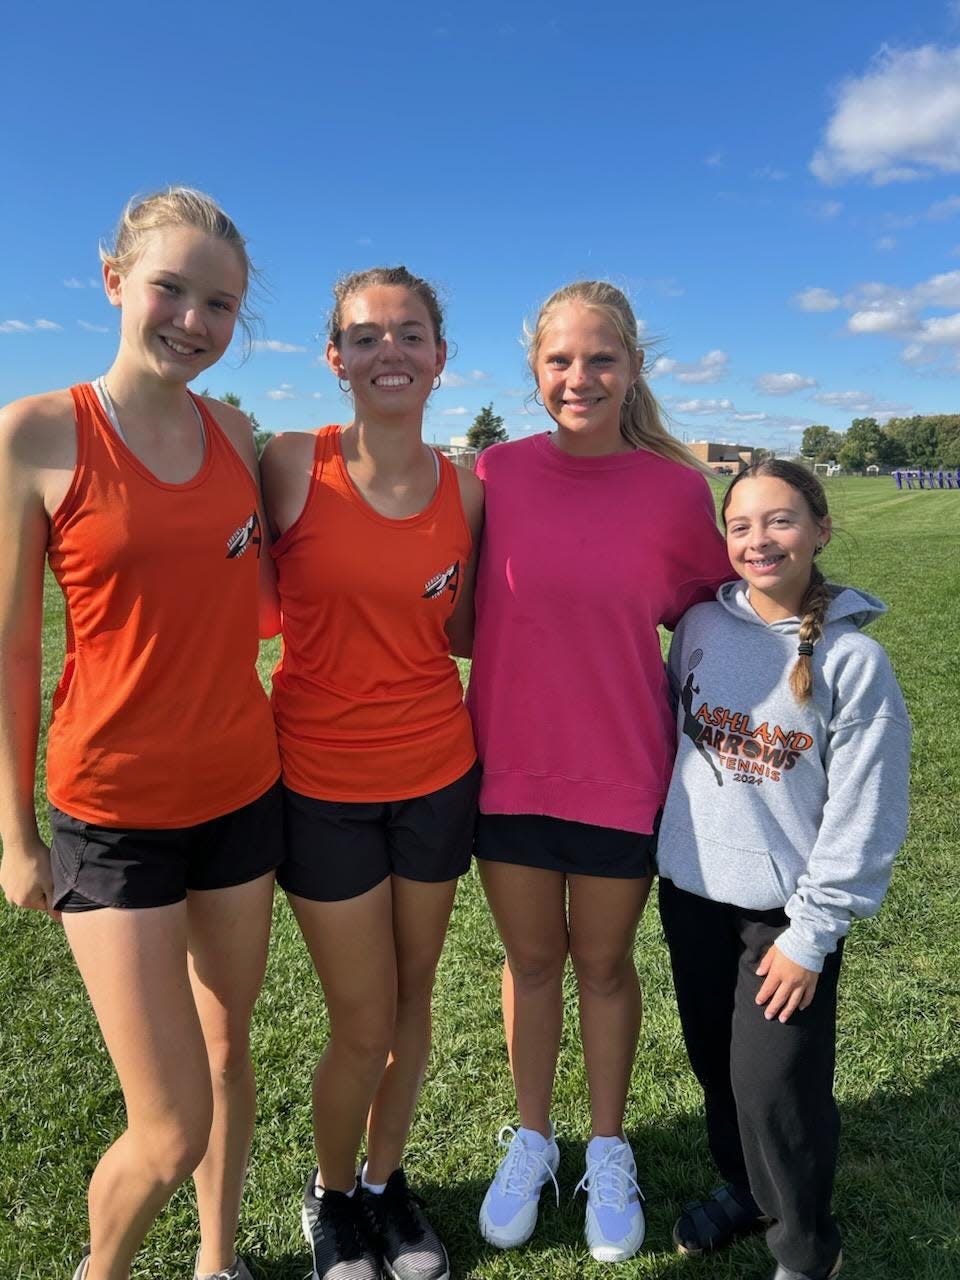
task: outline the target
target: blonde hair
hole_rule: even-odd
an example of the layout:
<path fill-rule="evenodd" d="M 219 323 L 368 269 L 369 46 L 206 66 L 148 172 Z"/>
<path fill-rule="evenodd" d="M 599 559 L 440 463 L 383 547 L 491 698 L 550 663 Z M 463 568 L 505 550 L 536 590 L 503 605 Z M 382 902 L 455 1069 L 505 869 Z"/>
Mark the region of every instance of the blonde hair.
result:
<path fill-rule="evenodd" d="M 821 526 L 829 514 L 826 493 L 817 477 L 803 465 L 780 459 L 766 459 L 748 467 L 730 483 L 723 498 L 721 513 L 726 526 L 726 512 L 733 490 L 742 480 L 759 477 L 768 477 L 784 481 L 797 491 L 804 499 L 814 522 Z M 800 621 L 797 644 L 814 646 L 822 637 L 827 610 L 833 596 L 817 565 L 812 562 L 810 580 L 799 607 Z M 812 654 L 800 653 L 789 677 L 790 688 L 799 703 L 809 702 L 813 687 Z"/>
<path fill-rule="evenodd" d="M 556 311 L 563 305 L 575 303 L 600 311 L 613 326 L 629 358 L 637 361 L 639 352 L 639 337 L 636 319 L 628 300 L 621 290 L 606 281 L 576 281 L 554 292 L 542 305 L 533 330 L 525 326 L 528 349 L 528 361 L 536 381 L 536 364 L 545 329 Z M 629 444 L 690 467 L 707 475 L 712 474 L 665 426 L 659 405 L 640 368 L 632 382 L 633 397 L 624 400 L 620 410 L 620 434 Z"/>
<path fill-rule="evenodd" d="M 142 251 L 142 243 L 146 235 L 155 230 L 170 226 L 190 227 L 222 240 L 234 250 L 243 270 L 243 288 L 237 320 L 249 344 L 257 321 L 247 307 L 247 293 L 251 278 L 257 275 L 246 250 L 246 242 L 233 221 L 211 197 L 200 191 L 182 186 L 171 186 L 163 190 L 144 196 L 134 196 L 124 208 L 115 231 L 112 248 L 100 243 L 99 254 L 102 263 L 123 274 L 131 268 Z"/>
<path fill-rule="evenodd" d="M 377 286 L 392 286 L 406 288 L 422 302 L 428 313 L 433 328 L 435 341 L 439 344 L 443 339 L 444 319 L 443 310 L 434 287 L 426 280 L 412 274 L 404 265 L 394 267 L 375 267 L 341 277 L 334 285 L 334 306 L 328 322 L 328 339 L 339 350 L 343 327 L 343 311 L 348 300 L 367 288 Z"/>

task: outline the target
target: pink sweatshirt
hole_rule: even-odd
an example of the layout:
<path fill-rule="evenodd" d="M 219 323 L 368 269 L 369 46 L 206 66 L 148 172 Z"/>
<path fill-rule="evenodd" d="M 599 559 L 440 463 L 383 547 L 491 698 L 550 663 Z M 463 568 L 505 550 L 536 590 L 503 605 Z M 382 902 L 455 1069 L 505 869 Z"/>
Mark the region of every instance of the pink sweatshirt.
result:
<path fill-rule="evenodd" d="M 649 834 L 665 798 L 675 752 L 675 729 L 656 625 L 672 628 L 690 605 L 712 598 L 721 582 L 733 577 L 716 522 L 712 497 L 704 478 L 692 469 L 642 450 L 603 457 L 574 457 L 559 450 L 545 434 L 488 448 L 476 468 L 486 487 L 485 526 L 476 591 L 477 627 L 468 699 L 484 771 L 480 803 L 481 812 L 536 814 Z"/>

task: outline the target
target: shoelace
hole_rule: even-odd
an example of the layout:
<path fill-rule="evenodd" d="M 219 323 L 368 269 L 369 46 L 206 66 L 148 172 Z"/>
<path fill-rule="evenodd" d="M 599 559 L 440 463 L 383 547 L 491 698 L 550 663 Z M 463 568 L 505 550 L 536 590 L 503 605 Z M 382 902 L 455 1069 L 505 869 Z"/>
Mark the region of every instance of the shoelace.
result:
<path fill-rule="evenodd" d="M 322 1214 L 332 1227 L 338 1250 L 344 1258 L 360 1258 L 367 1249 L 362 1236 L 353 1199 L 344 1195 L 331 1195 L 323 1196 L 326 1203 L 323 1207 Z"/>
<path fill-rule="evenodd" d="M 406 1243 L 414 1243 L 420 1240 L 424 1233 L 417 1212 L 417 1207 L 424 1203 L 404 1182 L 400 1187 L 388 1187 L 380 1197 L 371 1196 L 368 1203 L 381 1204 L 384 1215 L 389 1222 L 390 1216 L 399 1234 Z"/>
<path fill-rule="evenodd" d="M 589 1167 L 574 1190 L 574 1196 L 582 1189 L 594 1195 L 599 1205 L 613 1208 L 617 1211 L 621 1211 L 625 1208 L 630 1187 L 635 1190 L 641 1200 L 646 1199 L 636 1179 L 626 1168 L 614 1161 L 626 1144 L 622 1144 L 609 1148 L 599 1161 Z"/>
<path fill-rule="evenodd" d="M 495 1181 L 504 1194 L 523 1197 L 528 1197 L 540 1169 L 545 1171 L 554 1187 L 557 1206 L 560 1202 L 558 1183 L 550 1164 L 541 1153 L 528 1149 L 512 1126 L 504 1125 L 497 1136 L 499 1145 L 507 1148 L 507 1154 L 496 1174 Z"/>

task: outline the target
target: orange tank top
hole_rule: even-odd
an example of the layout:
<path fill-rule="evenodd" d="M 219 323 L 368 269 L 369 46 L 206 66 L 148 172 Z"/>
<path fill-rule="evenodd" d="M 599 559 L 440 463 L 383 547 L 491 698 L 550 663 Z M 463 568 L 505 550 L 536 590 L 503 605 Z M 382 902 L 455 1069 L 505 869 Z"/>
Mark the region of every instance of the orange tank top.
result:
<path fill-rule="evenodd" d="M 461 777 L 476 759 L 472 729 L 444 626 L 456 603 L 471 544 L 454 467 L 439 454 L 440 478 L 434 497 L 423 511 L 404 520 L 382 517 L 362 497 L 349 477 L 341 451 L 338 425 L 317 432 L 310 487 L 303 511 L 274 546 L 283 619 L 283 650 L 273 679 L 273 700 L 285 784 L 295 791 L 317 799 L 354 802 L 393 801 L 426 795 Z"/>
<path fill-rule="evenodd" d="M 257 601 L 261 534 L 256 511 L 256 487 L 246 467 L 205 406 L 197 399 L 206 434 L 205 456 L 197 475 L 182 485 L 161 482 L 139 462 L 110 425 L 91 385 L 71 387 L 76 412 L 77 462 L 71 486 L 51 522 L 47 559 L 65 596 L 67 641 L 64 671 L 55 693 L 48 739 L 48 793 L 52 804 L 83 821 L 128 828 L 175 828 L 207 821 L 252 802 L 276 780 L 280 766 L 269 706 L 255 669 L 258 647 Z"/>

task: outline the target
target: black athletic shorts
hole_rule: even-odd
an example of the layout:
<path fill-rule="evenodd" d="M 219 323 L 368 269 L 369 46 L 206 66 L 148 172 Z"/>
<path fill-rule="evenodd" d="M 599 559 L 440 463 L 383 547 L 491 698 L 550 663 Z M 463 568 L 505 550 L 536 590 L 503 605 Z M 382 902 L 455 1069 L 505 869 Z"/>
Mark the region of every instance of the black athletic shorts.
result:
<path fill-rule="evenodd" d="M 54 907 L 66 912 L 91 910 L 105 907 L 144 908 L 169 905 L 184 900 L 188 890 L 216 890 L 247 883 L 275 869 L 283 855 L 281 783 L 277 782 L 257 800 L 218 818 L 185 828 L 135 829 L 105 827 L 71 817 L 50 804 L 49 808 L 52 832 L 51 859 L 54 887 Z"/>
<path fill-rule="evenodd" d="M 452 783 L 424 796 L 401 801 L 367 803 L 318 800 L 283 787 L 286 857 L 276 872 L 279 885 L 291 894 L 316 901 L 342 901 L 365 893 L 392 874 L 414 881 L 438 883 L 457 878 L 468 870 L 474 834 L 481 770 L 476 762 L 468 772 Z"/>
<path fill-rule="evenodd" d="M 657 871 L 655 859 L 660 813 L 656 818 L 652 835 L 532 814 L 481 814 L 478 819 L 475 854 L 477 858 L 569 874 L 629 879 L 651 876 Z"/>

